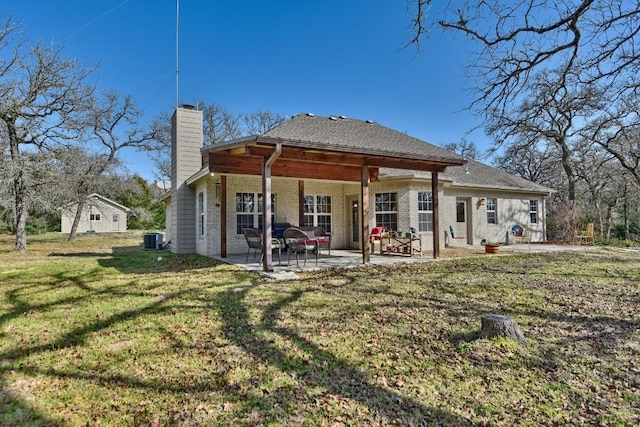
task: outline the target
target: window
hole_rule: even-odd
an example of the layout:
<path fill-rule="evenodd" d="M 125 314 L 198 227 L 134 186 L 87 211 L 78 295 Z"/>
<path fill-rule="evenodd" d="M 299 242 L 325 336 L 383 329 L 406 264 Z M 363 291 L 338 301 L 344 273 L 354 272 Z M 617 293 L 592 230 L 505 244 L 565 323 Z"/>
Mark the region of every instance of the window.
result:
<path fill-rule="evenodd" d="M 91 213 L 90 216 L 90 220 L 93 221 L 101 221 L 101 214 L 97 213 L 95 214 Z"/>
<path fill-rule="evenodd" d="M 119 222 L 119 215 L 117 214 L 113 214 L 112 217 L 112 222 L 116 223 Z"/>
<path fill-rule="evenodd" d="M 236 206 L 237 234 L 242 234 L 242 228 L 257 228 L 262 229 L 262 194 L 250 193 L 236 193 Z M 272 224 L 275 220 L 276 206 L 276 195 L 272 194 L 271 200 L 272 218 Z"/>
<path fill-rule="evenodd" d="M 538 221 L 538 201 L 536 200 L 530 200 L 529 203 L 529 207 L 530 223 L 535 225 Z"/>
<path fill-rule="evenodd" d="M 204 192 L 200 192 L 198 195 L 198 235 L 201 237 L 205 235 L 205 211 Z"/>
<path fill-rule="evenodd" d="M 466 220 L 465 210 L 466 204 L 465 202 L 456 202 L 456 222 L 459 223 L 464 223 Z"/>
<path fill-rule="evenodd" d="M 318 226 L 323 228 L 327 234 L 331 232 L 332 223 L 331 219 L 332 205 L 331 196 L 322 196 L 304 195 L 304 217 L 303 226 Z"/>
<path fill-rule="evenodd" d="M 375 212 L 376 226 L 383 226 L 390 230 L 398 230 L 397 197 L 397 193 L 375 193 Z"/>
<path fill-rule="evenodd" d="M 487 198 L 486 203 L 487 219 L 487 223 L 490 224 L 497 224 L 497 199 L 495 198 Z"/>
<path fill-rule="evenodd" d="M 418 231 L 433 231 L 433 210 L 432 193 L 428 192 L 418 192 Z"/>

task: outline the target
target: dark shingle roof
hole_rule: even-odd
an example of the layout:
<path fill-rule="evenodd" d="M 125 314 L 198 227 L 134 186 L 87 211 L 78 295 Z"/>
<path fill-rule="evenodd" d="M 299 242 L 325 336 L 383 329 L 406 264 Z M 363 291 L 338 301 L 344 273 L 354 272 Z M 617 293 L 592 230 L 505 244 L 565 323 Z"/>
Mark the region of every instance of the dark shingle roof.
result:
<path fill-rule="evenodd" d="M 517 176 L 513 175 L 501 170 L 473 160 L 468 160 L 467 164 L 463 166 L 448 166 L 444 172 L 438 175 L 442 181 L 451 181 L 454 186 L 523 191 L 541 193 L 549 193 L 554 191 L 554 190 Z M 410 176 L 420 178 L 430 179 L 431 174 L 427 172 L 411 171 L 385 168 L 380 170 L 380 176 Z"/>
<path fill-rule="evenodd" d="M 373 122 L 337 116 L 325 117 L 308 114 L 298 114 L 289 121 L 266 133 L 262 136 L 322 145 L 328 148 L 334 147 L 341 150 L 347 148 L 355 151 L 394 155 L 399 157 L 441 159 L 460 161 L 463 157 L 439 147 Z"/>

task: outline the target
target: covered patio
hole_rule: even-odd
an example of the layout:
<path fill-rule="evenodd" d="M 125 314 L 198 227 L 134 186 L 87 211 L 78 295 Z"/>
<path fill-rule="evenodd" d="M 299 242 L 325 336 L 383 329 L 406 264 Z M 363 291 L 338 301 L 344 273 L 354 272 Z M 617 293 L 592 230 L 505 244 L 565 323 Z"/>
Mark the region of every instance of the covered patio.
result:
<path fill-rule="evenodd" d="M 459 166 L 465 163 L 464 159 L 440 149 L 429 152 L 425 143 L 397 132 L 366 122 L 331 117 L 321 124 L 311 115 L 301 115 L 263 135 L 248 137 L 202 148 L 203 155 L 208 156 L 209 173 L 220 176 L 220 211 L 221 259 L 227 263 L 232 255 L 227 252 L 228 209 L 227 175 L 261 176 L 262 185 L 262 220 L 264 236 L 271 236 L 273 227 L 271 205 L 272 177 L 298 178 L 298 195 L 291 194 L 297 201 L 299 209 L 297 223 L 302 225 L 304 216 L 305 179 L 360 184 L 358 222 L 360 226 L 360 251 L 343 251 L 344 257 L 335 257 L 332 249 L 333 261 L 342 258 L 343 263 L 353 264 L 358 257 L 358 264 L 376 263 L 379 258 L 372 256 L 369 241 L 370 226 L 369 184 L 378 180 L 379 168 L 390 168 L 430 172 L 433 198 L 433 222 L 435 230 L 439 230 L 438 205 L 438 175 L 450 166 Z M 262 271 L 273 272 L 278 267 L 272 256 L 271 239 L 264 239 L 263 250 Z M 440 235 L 436 231 L 433 235 L 433 258 L 438 258 L 440 249 Z M 420 261 L 417 257 L 403 262 Z M 336 132 L 336 126 L 340 127 L 340 133 Z"/>

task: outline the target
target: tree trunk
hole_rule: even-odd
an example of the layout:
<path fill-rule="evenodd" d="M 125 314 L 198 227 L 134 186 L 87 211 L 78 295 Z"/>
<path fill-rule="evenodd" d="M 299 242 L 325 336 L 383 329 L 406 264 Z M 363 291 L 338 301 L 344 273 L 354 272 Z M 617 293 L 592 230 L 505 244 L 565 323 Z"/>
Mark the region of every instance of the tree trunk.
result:
<path fill-rule="evenodd" d="M 524 336 L 517 323 L 507 316 L 491 314 L 481 316 L 481 323 L 482 325 L 481 330 L 482 336 L 486 338 L 501 337 L 505 337 L 524 344 L 526 341 Z"/>
<path fill-rule="evenodd" d="M 13 181 L 15 220 L 15 228 L 16 234 L 15 251 L 22 252 L 27 250 L 26 222 L 28 214 L 27 203 L 27 193 L 21 156 L 19 150 L 19 143 L 15 127 L 15 121 L 4 119 L 7 126 L 8 135 L 10 149 L 11 163 L 13 170 Z"/>
<path fill-rule="evenodd" d="M 27 250 L 26 223 L 28 212 L 26 198 L 26 191 L 23 172 L 20 168 L 15 174 L 13 184 L 14 188 L 15 208 L 15 220 L 16 234 L 15 251 L 22 252 Z"/>
<path fill-rule="evenodd" d="M 83 211 L 86 198 L 84 196 L 80 198 L 79 197 L 78 201 L 76 213 L 72 224 L 68 241 L 71 242 L 75 241 L 77 237 L 77 229 L 82 216 Z"/>

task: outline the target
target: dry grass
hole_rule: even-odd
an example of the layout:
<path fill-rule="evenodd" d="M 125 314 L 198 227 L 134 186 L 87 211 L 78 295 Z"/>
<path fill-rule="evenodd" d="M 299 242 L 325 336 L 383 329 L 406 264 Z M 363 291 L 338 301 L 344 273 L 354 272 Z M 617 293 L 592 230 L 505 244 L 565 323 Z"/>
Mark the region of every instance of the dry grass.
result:
<path fill-rule="evenodd" d="M 13 254 L 11 238 L 0 238 L 0 425 L 534 425 L 637 425 L 640 421 L 640 291 L 640 253 L 607 250 L 587 253 L 454 258 L 437 262 L 309 273 L 297 281 L 274 282 L 198 256 L 178 256 L 141 249 L 141 236 L 108 237 L 84 236 L 75 245 L 47 236 L 31 239 L 28 254 Z M 491 312 L 508 315 L 517 321 L 527 338 L 526 347 L 503 339 L 488 340 L 479 338 L 480 315 Z"/>

